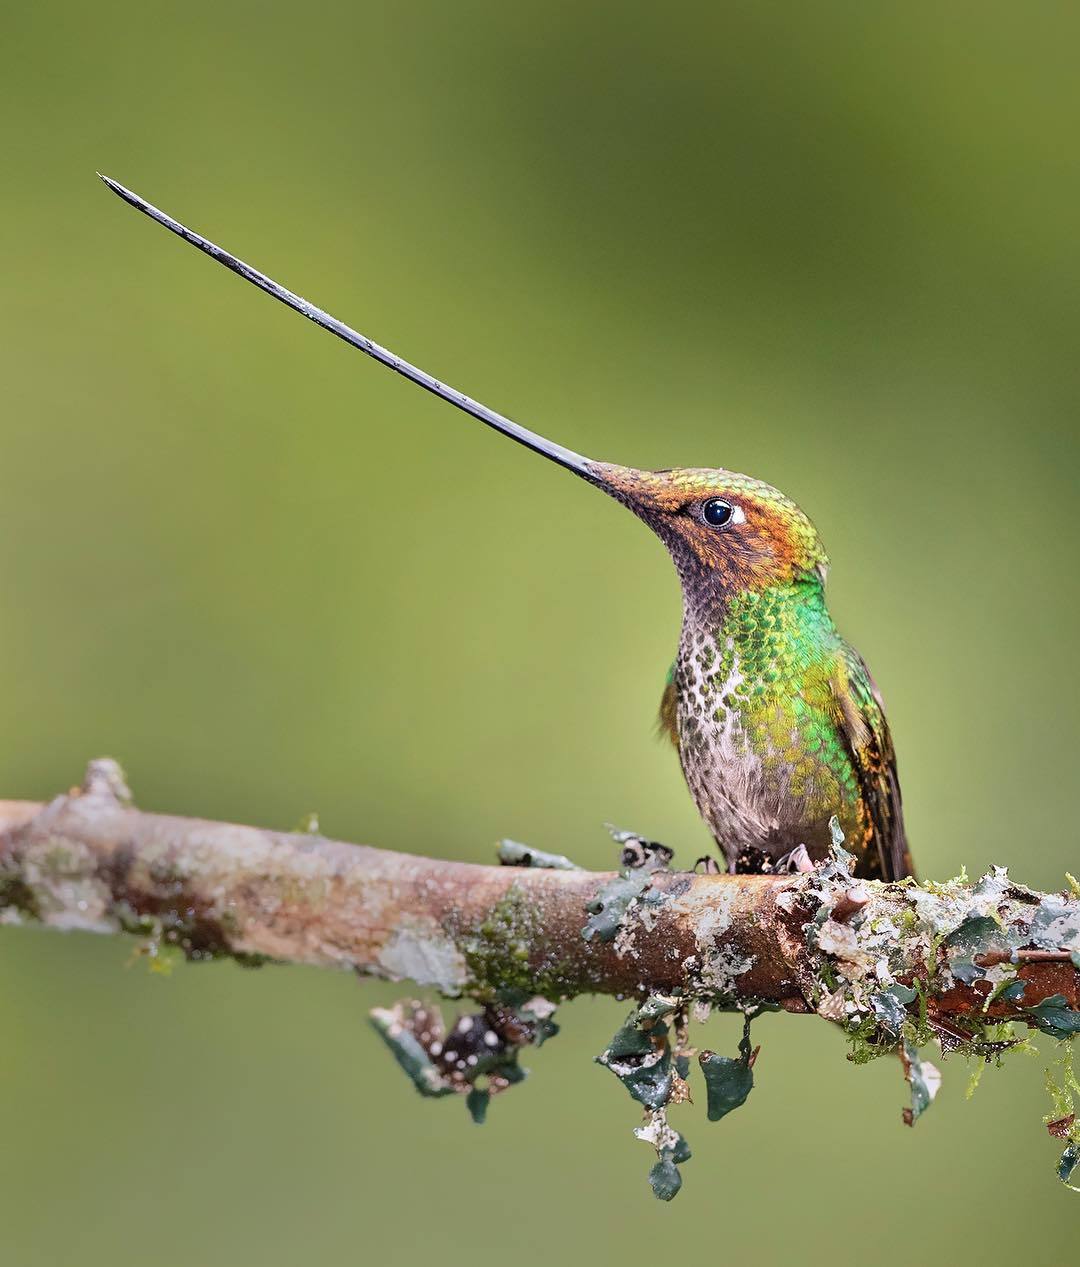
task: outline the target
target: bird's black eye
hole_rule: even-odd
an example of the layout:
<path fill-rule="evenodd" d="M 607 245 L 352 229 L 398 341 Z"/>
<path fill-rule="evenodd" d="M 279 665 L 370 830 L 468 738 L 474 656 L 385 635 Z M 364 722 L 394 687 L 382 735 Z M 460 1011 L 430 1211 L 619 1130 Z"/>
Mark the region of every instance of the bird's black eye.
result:
<path fill-rule="evenodd" d="M 701 509 L 702 519 L 712 527 L 722 528 L 728 525 L 734 517 L 734 509 L 730 503 L 720 498 L 713 498 L 704 502 Z"/>

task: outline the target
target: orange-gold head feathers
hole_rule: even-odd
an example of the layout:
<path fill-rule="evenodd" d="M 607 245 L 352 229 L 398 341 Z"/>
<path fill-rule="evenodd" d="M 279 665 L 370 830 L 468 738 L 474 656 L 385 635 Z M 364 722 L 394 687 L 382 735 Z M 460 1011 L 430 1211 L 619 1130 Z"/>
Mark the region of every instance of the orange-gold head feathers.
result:
<path fill-rule="evenodd" d="M 795 503 L 774 488 L 758 480 L 720 469 L 688 468 L 649 472 L 603 463 L 589 463 L 598 484 L 647 523 L 667 545 L 690 598 L 698 587 L 705 593 L 726 596 L 815 576 L 823 580 L 828 559 L 813 524 Z"/>

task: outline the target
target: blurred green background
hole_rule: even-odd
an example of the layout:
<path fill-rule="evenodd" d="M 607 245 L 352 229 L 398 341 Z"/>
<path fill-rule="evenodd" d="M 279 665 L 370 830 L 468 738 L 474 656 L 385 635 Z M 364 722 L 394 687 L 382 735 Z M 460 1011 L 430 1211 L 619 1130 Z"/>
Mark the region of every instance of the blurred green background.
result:
<path fill-rule="evenodd" d="M 4 709 L 0 796 L 45 798 L 77 780 L 88 756 L 120 757 L 143 807 L 288 827 L 315 808 L 328 835 L 482 862 L 503 834 L 609 866 L 605 819 L 657 835 L 690 861 L 708 845 L 671 753 L 652 739 L 653 714 L 678 632 L 678 586 L 660 545 L 608 500 L 322 335 L 124 207 L 93 178 L 103 169 L 434 373 L 588 455 L 642 466 L 723 465 L 765 477 L 801 501 L 831 547 L 833 612 L 872 664 L 890 705 L 916 858 L 925 876 L 1009 862 L 1019 880 L 1054 888 L 1076 860 L 1078 444 L 1077 9 L 1070 5 L 409 3 L 45 3 L 9 11 L 0 56 L 4 89 L 0 685 Z M 651 1200 L 634 1105 L 591 1060 L 624 1011 L 609 1000 L 567 1006 L 562 1037 L 529 1059 L 535 1075 L 474 1129 L 460 1103 L 422 1103 L 365 1025 L 366 1010 L 403 990 L 305 970 L 181 967 L 166 980 L 126 964 L 131 946 L 106 939 L 4 929 L 0 959 L 1 1261 L 15 1265 L 469 1263 L 726 1258 L 830 1264 L 841 1254 L 891 1265 L 960 1254 L 991 1226 L 998 1256 L 1029 1252 L 1033 1228 L 1046 1262 L 1071 1248 L 1080 1205 L 1051 1175 L 1059 1149 L 1043 1130 L 1042 1062 L 1017 1058 L 965 1104 L 963 1063 L 947 1064 L 940 1101 L 912 1133 L 899 1123 L 904 1090 L 894 1061 L 850 1067 L 841 1037 L 819 1022 L 765 1017 L 755 1096 L 721 1127 L 681 1110 L 695 1155 L 672 1207 Z M 707 1042 L 734 1047 L 731 1018 L 712 1022 Z"/>

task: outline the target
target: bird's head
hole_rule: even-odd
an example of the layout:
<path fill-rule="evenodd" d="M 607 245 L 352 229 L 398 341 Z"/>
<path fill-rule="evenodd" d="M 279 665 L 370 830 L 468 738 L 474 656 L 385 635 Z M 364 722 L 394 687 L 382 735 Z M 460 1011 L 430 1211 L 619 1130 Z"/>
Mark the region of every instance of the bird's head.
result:
<path fill-rule="evenodd" d="M 801 509 L 778 490 L 754 478 L 720 469 L 692 468 L 644 471 L 588 460 L 582 474 L 640 517 L 662 539 L 671 554 L 688 595 L 701 593 L 718 597 L 804 580 L 823 580 L 828 561 L 816 529 Z"/>

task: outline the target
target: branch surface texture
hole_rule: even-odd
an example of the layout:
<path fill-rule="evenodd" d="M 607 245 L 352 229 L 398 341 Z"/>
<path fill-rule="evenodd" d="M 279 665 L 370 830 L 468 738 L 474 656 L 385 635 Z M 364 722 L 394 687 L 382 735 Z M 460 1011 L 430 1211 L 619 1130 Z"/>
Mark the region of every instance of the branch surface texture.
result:
<path fill-rule="evenodd" d="M 296 833 L 147 813 L 133 807 L 118 765 L 92 761 L 82 786 L 46 804 L 0 801 L 0 921 L 139 936 L 152 954 L 171 944 L 192 960 L 232 958 L 246 964 L 277 961 L 348 969 L 474 999 L 484 1009 L 446 1031 L 436 1008 L 413 1001 L 373 1014 L 378 1029 L 423 1094 L 466 1094 L 474 1117 L 482 1121 L 489 1095 L 518 1080 L 517 1050 L 553 1034 L 552 1005 L 585 992 L 630 998 L 637 1007 L 599 1061 L 613 1070 L 647 1114 L 639 1134 L 657 1149 L 653 1189 L 665 1199 L 679 1189 L 678 1165 L 690 1152 L 666 1121 L 666 1107 L 685 1097 L 690 1054 L 699 1056 L 713 1118 L 747 1098 L 755 1055 L 747 1032 L 737 1058 L 694 1052 L 687 1040 L 688 1020 L 718 1006 L 751 1016 L 765 1008 L 817 1014 L 845 1029 L 856 1061 L 898 1049 L 911 1085 L 913 1122 L 936 1091 L 937 1071 L 917 1054 L 932 1039 L 944 1048 L 996 1059 L 1014 1040 L 996 1027 L 1018 1021 L 1061 1040 L 1080 1030 L 1080 888 L 1047 895 L 1016 885 L 1000 867 L 976 881 L 882 883 L 854 880 L 839 840 L 832 861 L 792 877 L 704 875 L 670 869 L 665 856 L 631 842 L 620 872 L 581 871 L 564 858 L 505 843 L 501 857 L 517 865 L 483 866 L 435 860 Z M 1068 1143 L 1058 1174 L 1067 1179 L 1080 1156 L 1074 1116 L 1055 1132 Z"/>

